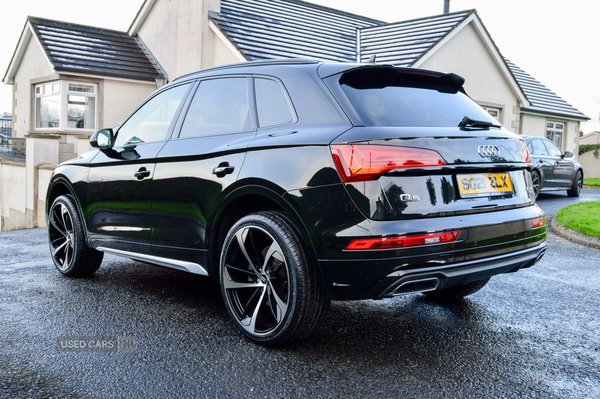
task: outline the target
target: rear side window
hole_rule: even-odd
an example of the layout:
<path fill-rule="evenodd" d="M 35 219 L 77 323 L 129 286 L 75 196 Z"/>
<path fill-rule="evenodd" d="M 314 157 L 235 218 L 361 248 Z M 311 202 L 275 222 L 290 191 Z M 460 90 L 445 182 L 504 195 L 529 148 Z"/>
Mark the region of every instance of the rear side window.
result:
<path fill-rule="evenodd" d="M 249 86 L 249 78 L 223 78 L 201 81 L 187 112 L 179 137 L 191 137 L 240 132 L 251 128 L 251 117 L 248 84 Z"/>
<path fill-rule="evenodd" d="M 342 89 L 351 104 L 366 126 L 407 126 L 430 127 L 457 127 L 465 116 L 478 121 L 497 123 L 488 113 L 461 91 L 459 87 L 442 81 L 436 76 L 399 71 L 392 68 L 365 68 L 348 72 L 342 75 L 339 82 Z"/>
<path fill-rule="evenodd" d="M 538 139 L 536 139 L 531 141 L 531 153 L 535 155 L 548 155 L 545 147 L 543 142 Z"/>
<path fill-rule="evenodd" d="M 267 127 L 293 122 L 293 115 L 290 106 L 289 99 L 280 83 L 272 79 L 256 78 L 255 82 L 256 100 L 259 124 L 259 127 Z"/>

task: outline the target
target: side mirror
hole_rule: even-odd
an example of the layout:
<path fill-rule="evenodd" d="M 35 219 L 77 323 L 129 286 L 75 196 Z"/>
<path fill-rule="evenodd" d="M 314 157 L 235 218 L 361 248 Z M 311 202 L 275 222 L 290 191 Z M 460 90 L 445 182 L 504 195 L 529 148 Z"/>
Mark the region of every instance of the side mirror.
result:
<path fill-rule="evenodd" d="M 563 154 L 563 158 L 569 158 L 573 157 L 573 153 L 569 151 L 568 151 Z"/>
<path fill-rule="evenodd" d="M 107 128 L 105 129 L 99 130 L 94 133 L 90 139 L 90 145 L 94 148 L 105 149 L 112 148 L 114 139 L 114 134 L 112 128 Z"/>

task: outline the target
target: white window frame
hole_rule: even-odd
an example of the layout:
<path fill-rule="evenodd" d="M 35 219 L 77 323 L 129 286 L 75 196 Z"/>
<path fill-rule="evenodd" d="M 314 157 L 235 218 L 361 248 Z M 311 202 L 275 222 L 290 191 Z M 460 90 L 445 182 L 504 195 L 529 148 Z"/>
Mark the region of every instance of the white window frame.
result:
<path fill-rule="evenodd" d="M 92 132 L 96 130 L 98 118 L 98 84 L 92 82 L 68 80 L 57 80 L 36 84 L 34 87 L 34 128 L 38 131 L 60 131 L 83 132 Z M 38 127 L 38 123 L 37 98 L 48 96 L 47 93 L 40 94 L 38 88 L 48 85 L 54 85 L 59 84 L 59 91 L 54 91 L 49 95 L 54 95 L 58 94 L 60 101 L 60 118 L 58 127 Z M 94 123 L 92 127 L 88 128 L 68 128 L 68 95 L 74 95 L 82 97 L 90 97 L 94 98 Z M 93 92 L 85 92 L 69 90 L 70 85 L 89 86 L 93 88 Z"/>
<path fill-rule="evenodd" d="M 556 120 L 546 120 L 546 130 L 545 137 L 552 142 L 558 147 L 560 151 L 563 151 L 563 144 L 565 135 L 566 127 L 567 122 Z M 557 137 L 557 133 L 559 138 L 559 142 L 556 142 L 555 138 Z"/>
<path fill-rule="evenodd" d="M 499 123 L 501 118 L 502 112 L 502 108 L 489 106 L 482 105 L 481 107 L 487 112 L 494 118 L 495 118 Z M 497 117 L 493 115 L 493 111 L 495 113 L 497 113 Z"/>

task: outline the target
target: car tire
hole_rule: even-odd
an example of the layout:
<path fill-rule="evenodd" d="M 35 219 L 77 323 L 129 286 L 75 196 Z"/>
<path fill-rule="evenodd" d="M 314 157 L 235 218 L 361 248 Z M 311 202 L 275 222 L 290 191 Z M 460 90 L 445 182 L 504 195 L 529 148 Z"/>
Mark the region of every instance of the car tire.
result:
<path fill-rule="evenodd" d="M 484 287 L 491 278 L 484 279 L 465 284 L 453 286 L 448 288 L 432 291 L 426 292 L 424 293 L 428 299 L 439 302 L 444 302 L 456 300 L 461 299 L 478 291 Z"/>
<path fill-rule="evenodd" d="M 578 170 L 573 181 L 571 189 L 567 190 L 567 192 L 568 196 L 573 197 L 578 197 L 580 196 L 583 185 L 583 175 L 581 171 L 582 170 Z"/>
<path fill-rule="evenodd" d="M 531 172 L 531 178 L 534 191 L 534 200 L 537 200 L 537 198 L 539 194 L 541 186 L 541 181 L 540 174 L 536 171 L 535 170 Z"/>
<path fill-rule="evenodd" d="M 285 214 L 280 212 L 259 212 L 244 217 L 234 224 L 225 239 L 221 254 L 220 265 L 220 279 L 222 295 L 229 314 L 241 332 L 256 343 L 267 346 L 277 346 L 291 343 L 306 337 L 315 327 L 322 318 L 328 307 L 330 300 L 320 290 L 316 283 L 315 271 L 310 262 L 299 233 Z"/>
<path fill-rule="evenodd" d="M 59 272 L 66 276 L 72 277 L 87 276 L 93 274 L 99 268 L 103 258 L 103 252 L 98 251 L 87 246 L 84 233 L 84 228 L 76 206 L 71 196 L 63 195 L 55 199 L 50 209 L 48 217 L 48 232 L 50 249 L 53 262 Z"/>

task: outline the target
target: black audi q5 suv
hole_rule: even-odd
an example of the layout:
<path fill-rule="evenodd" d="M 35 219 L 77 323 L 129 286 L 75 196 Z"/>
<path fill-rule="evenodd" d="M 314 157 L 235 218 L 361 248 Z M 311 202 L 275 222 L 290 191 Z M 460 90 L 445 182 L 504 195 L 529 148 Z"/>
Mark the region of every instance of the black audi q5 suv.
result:
<path fill-rule="evenodd" d="M 378 299 L 419 292 L 437 301 L 461 298 L 480 290 L 492 276 L 533 266 L 546 252 L 546 222 L 544 213 L 536 204 L 530 173 L 532 162 L 524 140 L 504 128 L 463 92 L 463 78 L 454 74 L 376 64 L 325 63 L 296 59 L 243 63 L 208 69 L 180 77 L 155 92 L 116 128 L 99 130 L 91 138 L 92 151 L 56 167 L 47 192 L 46 209 L 51 256 L 57 269 L 66 276 L 90 275 L 98 269 L 105 253 L 219 279 L 226 308 L 236 326 L 254 342 L 271 346 L 286 344 L 307 337 L 325 313 L 331 300 Z"/>

